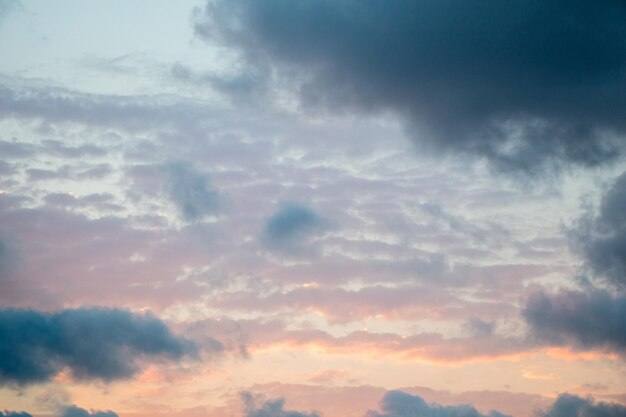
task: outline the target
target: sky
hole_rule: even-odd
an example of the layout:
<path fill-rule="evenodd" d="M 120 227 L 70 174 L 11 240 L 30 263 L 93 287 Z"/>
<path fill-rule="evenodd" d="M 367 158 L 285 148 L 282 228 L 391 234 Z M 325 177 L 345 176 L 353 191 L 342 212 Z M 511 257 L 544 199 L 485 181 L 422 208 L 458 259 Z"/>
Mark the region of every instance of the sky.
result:
<path fill-rule="evenodd" d="M 0 0 L 0 417 L 626 417 L 626 17 L 625 1 L 539 0 L 422 0 L 387 2 L 376 0 L 209 0 L 151 1 Z"/>

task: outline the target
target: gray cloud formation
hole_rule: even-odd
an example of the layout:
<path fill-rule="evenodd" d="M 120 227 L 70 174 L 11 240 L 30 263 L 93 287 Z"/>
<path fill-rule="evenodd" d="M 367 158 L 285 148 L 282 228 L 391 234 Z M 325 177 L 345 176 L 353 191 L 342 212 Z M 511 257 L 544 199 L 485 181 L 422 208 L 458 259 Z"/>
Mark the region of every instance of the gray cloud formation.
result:
<path fill-rule="evenodd" d="M 606 278 L 610 282 L 626 289 L 626 172 L 617 178 L 613 185 L 602 198 L 599 212 L 597 216 L 584 216 L 578 228 L 573 234 L 577 245 L 581 250 L 591 271 L 597 276 Z"/>
<path fill-rule="evenodd" d="M 85 409 L 79 407 L 72 405 L 65 408 L 59 417 L 119 417 L 118 414 L 112 411 L 89 411 Z"/>
<path fill-rule="evenodd" d="M 601 402 L 597 403 L 590 398 L 582 398 L 575 395 L 565 394 L 561 394 L 550 408 L 546 411 L 538 414 L 541 417 L 626 417 L 626 407 L 619 404 Z"/>
<path fill-rule="evenodd" d="M 205 216 L 217 213 L 219 206 L 219 195 L 211 186 L 207 175 L 196 170 L 190 163 L 178 162 L 167 166 L 169 177 L 167 188 L 170 197 L 179 210 L 183 218 L 188 221 L 199 221 Z"/>
<path fill-rule="evenodd" d="M 179 359 L 187 355 L 194 355 L 195 351 L 192 343 L 171 333 L 165 323 L 151 314 L 136 314 L 125 310 L 98 308 L 66 309 L 55 313 L 48 313 L 22 309 L 0 309 L 0 384 L 13 384 L 20 385 L 48 381 L 65 368 L 69 369 L 74 377 L 80 379 L 96 379 L 108 381 L 130 377 L 138 371 L 142 360 Z"/>
<path fill-rule="evenodd" d="M 32 415 L 26 412 L 9 411 L 7 410 L 4 411 L 0 410 L 0 417 L 32 417 Z"/>
<path fill-rule="evenodd" d="M 199 37 L 238 48 L 247 63 L 254 68 L 270 64 L 278 71 L 293 74 L 302 103 L 334 112 L 340 109 L 374 112 L 391 110 L 405 119 L 409 127 L 419 127 L 414 136 L 432 150 L 466 153 L 487 157 L 499 167 L 530 172 L 538 168 L 569 162 L 592 167 L 614 158 L 624 150 L 626 123 L 623 113 L 626 103 L 626 5 L 622 0 L 611 0 L 592 4 L 584 0 L 528 1 L 503 2 L 491 0 L 478 3 L 455 0 L 434 0 L 387 2 L 372 0 L 308 0 L 295 2 L 288 0 L 219 0 L 210 2 L 196 15 L 195 32 Z"/>
<path fill-rule="evenodd" d="M 626 357 L 626 297 L 613 296 L 606 291 L 600 290 L 575 291 L 565 290 L 555 294 L 535 293 L 529 299 L 522 314 L 530 326 L 532 336 L 541 342 L 555 345 L 570 346 L 580 349 L 601 349 L 616 352 Z"/>
<path fill-rule="evenodd" d="M 284 407 L 285 400 L 281 398 L 278 399 L 268 400 L 259 406 L 257 403 L 257 399 L 249 392 L 243 392 L 241 395 L 244 403 L 245 417 L 320 417 L 319 413 L 313 412 L 309 413 L 289 410 L 285 410 Z"/>
<path fill-rule="evenodd" d="M 375 411 L 371 410 L 367 412 L 365 417 L 484 417 L 484 415 L 478 412 L 473 406 L 468 405 L 443 406 L 435 404 L 427 404 L 421 397 L 401 391 L 394 390 L 386 392 L 379 404 L 380 411 Z M 491 417 L 504 417 L 505 415 L 493 410 L 489 415 Z"/>
<path fill-rule="evenodd" d="M 269 218 L 264 227 L 263 236 L 264 240 L 271 245 L 279 246 L 296 244 L 315 233 L 323 230 L 326 222 L 312 210 L 304 205 L 292 203 L 285 204 Z"/>

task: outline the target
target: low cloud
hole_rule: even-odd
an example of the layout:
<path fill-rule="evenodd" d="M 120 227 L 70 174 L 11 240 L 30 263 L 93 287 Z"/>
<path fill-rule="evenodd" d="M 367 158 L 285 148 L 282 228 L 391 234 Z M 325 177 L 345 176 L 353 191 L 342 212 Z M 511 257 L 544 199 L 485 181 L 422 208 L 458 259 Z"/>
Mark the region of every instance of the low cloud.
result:
<path fill-rule="evenodd" d="M 48 381 L 65 369 L 69 369 L 76 379 L 86 380 L 93 379 L 107 381 L 128 378 L 137 373 L 143 361 L 178 360 L 195 353 L 194 345 L 189 341 L 173 334 L 164 322 L 149 314 L 137 314 L 126 310 L 97 308 L 79 308 L 50 313 L 20 309 L 0 309 L 0 379 L 3 384 L 23 385 Z"/>
<path fill-rule="evenodd" d="M 510 5 L 494 0 L 477 4 L 449 1 L 396 2 L 391 4 L 374 1 L 288 1 L 221 0 L 207 2 L 206 7 L 196 13 L 195 30 L 197 37 L 237 49 L 250 68 L 271 67 L 282 74 L 281 85 L 290 80 L 292 89 L 305 107 L 326 110 L 334 114 L 343 110 L 367 114 L 391 111 L 406 121 L 406 126 L 422 147 L 436 151 L 475 155 L 487 158 L 498 168 L 532 173 L 542 168 L 570 163 L 586 166 L 596 166 L 615 159 L 625 148 L 626 122 L 621 111 L 626 105 L 626 30 L 623 24 L 626 8 L 621 0 L 610 0 L 594 6 L 583 0 L 548 2 L 537 0 Z"/>
<path fill-rule="evenodd" d="M 626 297 L 613 295 L 605 290 L 591 289 L 585 291 L 564 290 L 554 294 L 539 292 L 532 295 L 526 304 L 523 314 L 530 327 L 532 337 L 543 343 L 559 346 L 569 346 L 579 349 L 599 349 L 618 353 L 626 358 L 626 301 Z"/>
<path fill-rule="evenodd" d="M 59 417 L 119 417 L 118 414 L 112 411 L 89 411 L 85 409 L 72 405 L 65 408 Z"/>
<path fill-rule="evenodd" d="M 245 392 L 241 394 L 244 405 L 244 416 L 247 417 L 320 417 L 319 413 L 313 412 L 308 413 L 290 410 L 284 410 L 285 400 L 282 398 L 274 399 L 265 401 L 261 404 L 259 404 L 259 398 L 248 392 Z"/>
<path fill-rule="evenodd" d="M 0 410 L 0 417 L 32 417 L 32 415 L 26 412 L 9 411 L 7 410 L 4 411 Z"/>
<path fill-rule="evenodd" d="M 626 417 L 626 406 L 614 403 L 596 402 L 590 398 L 582 398 L 578 396 L 569 394 L 561 394 L 550 408 L 543 412 L 538 413 L 539 417 Z"/>
<path fill-rule="evenodd" d="M 167 188 L 169 196 L 176 206 L 185 220 L 190 221 L 199 221 L 206 216 L 217 213 L 219 206 L 219 195 L 212 187 L 207 175 L 197 170 L 188 163 L 182 162 L 178 162 L 166 166 L 169 177 Z"/>
<path fill-rule="evenodd" d="M 287 203 L 278 209 L 266 222 L 263 232 L 263 240 L 271 246 L 287 249 L 299 244 L 304 240 L 322 231 L 326 227 L 326 222 L 311 209 L 303 205 L 295 203 Z"/>
<path fill-rule="evenodd" d="M 610 189 L 603 195 L 597 215 L 587 215 L 582 218 L 578 228 L 573 232 L 574 242 L 584 257 L 591 273 L 597 278 L 601 277 L 616 285 L 626 289 L 626 171 L 616 179 Z"/>
<path fill-rule="evenodd" d="M 402 391 L 387 391 L 379 404 L 380 411 L 369 410 L 364 417 L 467 417 L 484 417 L 484 414 L 479 413 L 473 406 L 468 405 L 443 406 L 435 404 L 428 404 L 420 397 L 416 395 L 412 395 Z M 505 415 L 496 411 L 493 411 L 487 415 L 493 417 L 504 417 Z"/>

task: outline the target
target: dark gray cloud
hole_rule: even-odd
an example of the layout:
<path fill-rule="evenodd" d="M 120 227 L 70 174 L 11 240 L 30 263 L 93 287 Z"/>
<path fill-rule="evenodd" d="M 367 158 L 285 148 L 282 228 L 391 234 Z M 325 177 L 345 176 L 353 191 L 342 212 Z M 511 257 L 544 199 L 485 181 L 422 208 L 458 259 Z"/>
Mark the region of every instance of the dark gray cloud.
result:
<path fill-rule="evenodd" d="M 9 411 L 7 410 L 4 411 L 0 410 L 0 417 L 32 417 L 32 415 L 26 412 Z"/>
<path fill-rule="evenodd" d="M 524 309 L 523 314 L 530 327 L 532 337 L 542 343 L 563 346 L 569 346 L 579 349 L 601 349 L 616 352 L 626 357 L 626 297 L 615 296 L 606 291 L 595 289 L 585 291 L 564 290 L 556 294 L 536 293 L 530 297 Z"/>
<path fill-rule="evenodd" d="M 63 369 L 69 369 L 74 377 L 80 379 L 96 379 L 108 381 L 130 377 L 138 371 L 142 360 L 177 359 L 194 354 L 194 347 L 190 342 L 171 333 L 166 324 L 154 316 L 147 314 L 136 314 L 126 310 L 97 308 L 79 308 L 50 313 L 20 309 L 0 309 L 0 384 L 13 384 L 20 385 L 48 381 Z"/>
<path fill-rule="evenodd" d="M 367 412 L 365 417 L 484 417 L 484 414 L 479 413 L 473 406 L 469 405 L 442 406 L 435 404 L 428 404 L 420 397 L 416 395 L 412 395 L 402 391 L 395 390 L 386 392 L 379 404 L 380 411 L 371 410 Z M 489 417 L 505 417 L 505 415 L 495 411 L 489 413 Z"/>
<path fill-rule="evenodd" d="M 561 394 L 550 408 L 544 412 L 538 413 L 539 417 L 626 417 L 626 407 L 620 404 L 599 402 L 597 404 L 592 398 L 582 398 L 575 395 L 565 394 Z"/>
<path fill-rule="evenodd" d="M 118 414 L 112 411 L 89 411 L 85 409 L 78 407 L 74 405 L 70 405 L 72 406 L 65 407 L 63 411 L 59 417 L 119 417 Z"/>
<path fill-rule="evenodd" d="M 303 205 L 295 203 L 285 203 L 266 222 L 263 233 L 264 240 L 271 245 L 297 244 L 303 239 L 324 229 L 326 222 L 311 209 Z"/>
<path fill-rule="evenodd" d="M 196 170 L 191 164 L 184 162 L 176 162 L 167 166 L 169 177 L 167 188 L 169 196 L 179 210 L 183 218 L 188 221 L 198 221 L 208 215 L 216 214 L 219 208 L 219 195 L 211 186 L 208 175 Z"/>
<path fill-rule="evenodd" d="M 241 394 L 244 405 L 245 417 L 321 417 L 317 412 L 310 412 L 310 413 L 288 410 L 284 409 L 285 400 L 281 398 L 269 400 L 258 406 L 258 399 L 252 394 L 248 392 L 245 392 Z"/>
<path fill-rule="evenodd" d="M 612 186 L 603 196 L 597 216 L 589 215 L 583 217 L 577 229 L 573 232 L 574 242 L 577 247 L 582 253 L 592 273 L 597 277 L 603 277 L 612 283 L 626 288 L 626 172 L 616 179 Z"/>
<path fill-rule="evenodd" d="M 404 118 L 423 146 L 432 150 L 466 153 L 487 157 L 500 168 L 531 172 L 539 168 L 569 162 L 587 166 L 594 166 L 615 158 L 625 148 L 626 120 L 623 116 L 626 99 L 626 4 L 621 0 L 604 1 L 600 5 L 581 0 L 553 1 L 531 0 L 508 3 L 492 0 L 477 3 L 454 0 L 431 0 L 387 3 L 374 0 L 321 0 L 289 1 L 220 0 L 210 2 L 196 13 L 195 32 L 200 37 L 239 49 L 251 68 L 269 65 L 291 75 L 303 104 L 336 112 L 341 109 L 369 112 L 392 111 Z"/>

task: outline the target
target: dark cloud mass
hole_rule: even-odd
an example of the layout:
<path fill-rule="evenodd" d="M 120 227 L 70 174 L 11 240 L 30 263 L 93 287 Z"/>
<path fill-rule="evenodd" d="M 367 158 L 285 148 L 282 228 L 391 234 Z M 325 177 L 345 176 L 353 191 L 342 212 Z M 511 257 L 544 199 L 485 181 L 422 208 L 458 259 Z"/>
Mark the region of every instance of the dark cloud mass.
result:
<path fill-rule="evenodd" d="M 388 2 L 373 0 L 317 0 L 291 1 L 219 0 L 209 2 L 203 11 L 196 13 L 195 32 L 199 37 L 238 48 L 249 66 L 261 68 L 269 63 L 276 71 L 292 75 L 303 104 L 336 112 L 340 108 L 368 112 L 393 111 L 405 119 L 422 145 L 434 150 L 468 153 L 487 157 L 500 168 L 528 171 L 565 162 L 594 166 L 615 158 L 624 148 L 626 125 L 623 110 L 626 105 L 626 3 L 621 0 L 610 0 L 596 3 L 580 0 L 532 0 L 467 2 L 458 0 L 432 0 Z"/>
<path fill-rule="evenodd" d="M 379 404 L 380 411 L 369 410 L 365 417 L 484 417 L 484 414 L 479 413 L 473 406 L 467 405 L 443 406 L 435 404 L 427 404 L 421 397 L 401 391 L 394 390 L 386 392 Z M 491 417 L 505 417 L 505 415 L 493 410 L 489 415 Z"/>
<path fill-rule="evenodd" d="M 613 283 L 626 289 L 626 173 L 622 173 L 602 199 L 599 214 L 595 217 L 584 217 L 578 229 L 574 234 L 577 245 L 581 250 L 592 272 L 597 276 L 604 277 Z"/>
<path fill-rule="evenodd" d="M 603 290 L 573 291 L 564 290 L 556 294 L 537 293 L 531 296 L 523 312 L 525 318 L 530 326 L 532 335 L 540 341 L 555 345 L 571 346 L 581 349 L 603 349 L 619 353 L 626 357 L 626 297 L 614 296 Z"/>
<path fill-rule="evenodd" d="M 597 403 L 589 398 L 582 398 L 575 395 L 565 394 L 561 394 L 552 406 L 547 411 L 537 414 L 541 417 L 626 417 L 626 407 L 619 404 L 612 404 L 601 402 Z"/>
<path fill-rule="evenodd" d="M 192 343 L 174 335 L 162 321 L 149 314 L 137 314 L 123 310 L 99 308 L 80 308 L 51 313 L 20 309 L 0 309 L 0 384 L 25 384 L 48 381 L 63 369 L 69 369 L 74 377 L 80 379 L 96 379 L 109 381 L 133 376 L 140 369 L 140 360 L 177 359 L 195 353 Z"/>

